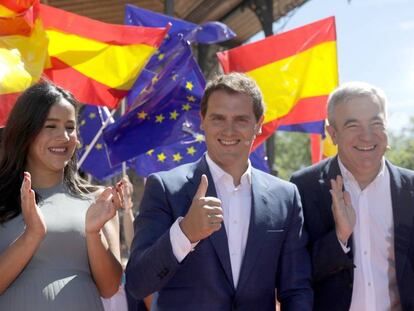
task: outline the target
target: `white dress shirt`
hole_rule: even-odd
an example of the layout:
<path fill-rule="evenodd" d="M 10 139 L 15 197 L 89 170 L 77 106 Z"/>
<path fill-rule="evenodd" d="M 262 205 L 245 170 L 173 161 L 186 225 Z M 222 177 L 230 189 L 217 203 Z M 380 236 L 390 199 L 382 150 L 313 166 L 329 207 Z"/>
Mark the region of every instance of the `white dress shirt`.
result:
<path fill-rule="evenodd" d="M 365 189 L 361 190 L 358 183 L 353 176 L 345 167 L 338 157 L 339 166 L 343 177 L 345 189 L 349 192 L 356 215 L 356 223 L 353 232 L 354 258 L 354 276 L 352 298 L 350 311 L 387 311 L 401 310 L 396 278 L 394 243 L 394 231 L 389 172 L 383 158 L 380 171 L 376 177 Z"/>
<path fill-rule="evenodd" d="M 233 177 L 223 170 L 206 154 L 206 160 L 210 170 L 217 193 L 217 197 L 221 200 L 223 212 L 224 224 L 227 236 L 234 286 L 237 287 L 242 262 L 246 246 L 250 219 L 252 197 L 251 192 L 251 166 L 250 161 L 246 172 L 242 175 L 240 185 L 234 186 Z M 179 218 L 173 225 L 170 230 L 170 239 L 172 244 L 173 252 L 178 261 L 181 262 L 196 245 L 197 243 L 191 244 L 180 228 L 179 223 L 182 218 Z"/>

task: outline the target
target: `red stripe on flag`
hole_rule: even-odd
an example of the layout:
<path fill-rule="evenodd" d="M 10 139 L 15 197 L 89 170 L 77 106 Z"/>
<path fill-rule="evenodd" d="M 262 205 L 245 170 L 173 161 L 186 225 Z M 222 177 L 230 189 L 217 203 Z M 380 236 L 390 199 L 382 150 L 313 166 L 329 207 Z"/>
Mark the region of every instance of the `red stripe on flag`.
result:
<path fill-rule="evenodd" d="M 59 31 L 72 34 L 91 39 L 116 45 L 144 44 L 155 47 L 158 47 L 164 38 L 162 33 L 167 34 L 170 25 L 166 28 L 159 28 L 134 26 L 118 25 L 105 23 L 45 5 L 41 4 L 39 14 L 46 29 L 55 29 Z"/>
<path fill-rule="evenodd" d="M 288 114 L 283 117 L 279 119 L 279 125 L 286 125 L 297 124 L 316 121 L 325 120 L 327 116 L 326 107 L 327 100 L 328 96 L 316 96 L 318 97 L 313 97 L 301 99 L 294 105 L 292 109 Z"/>
<path fill-rule="evenodd" d="M 7 122 L 8 117 L 20 93 L 11 93 L 9 94 L 0 94 L 0 126 L 5 126 Z"/>
<path fill-rule="evenodd" d="M 336 40 L 335 21 L 334 16 L 276 35 L 268 37 L 262 40 L 216 54 L 226 74 L 233 71 L 240 72 L 246 72 L 294 55 L 302 52 L 322 43 Z M 251 57 L 246 57 L 246 54 L 253 56 Z M 260 55 L 260 57 L 254 57 L 254 55 Z"/>
<path fill-rule="evenodd" d="M 121 90 L 113 89 L 80 73 L 73 68 L 64 63 L 57 58 L 51 57 L 52 68 L 45 70 L 44 73 L 48 78 L 58 85 L 72 92 L 78 101 L 83 103 L 106 106 L 111 109 L 116 108 L 121 99 L 126 96 L 127 92 L 126 90 Z"/>
<path fill-rule="evenodd" d="M 311 154 L 312 164 L 318 163 L 322 159 L 321 142 L 321 135 L 317 134 L 310 134 Z"/>
<path fill-rule="evenodd" d="M 307 122 L 311 122 L 323 120 L 326 118 L 326 108 L 327 96 L 318 96 L 309 98 L 301 99 L 296 103 L 291 111 L 285 116 L 279 119 L 274 120 L 262 125 L 262 133 L 256 137 L 253 146 L 253 150 L 274 133 L 275 130 L 281 125 L 285 125 L 298 124 Z"/>

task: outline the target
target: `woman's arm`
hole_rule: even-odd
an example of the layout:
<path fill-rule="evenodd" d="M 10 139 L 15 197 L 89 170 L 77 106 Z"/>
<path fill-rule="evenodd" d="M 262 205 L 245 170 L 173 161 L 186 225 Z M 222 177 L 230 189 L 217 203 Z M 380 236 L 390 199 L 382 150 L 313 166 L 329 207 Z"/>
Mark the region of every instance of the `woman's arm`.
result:
<path fill-rule="evenodd" d="M 115 189 L 107 188 L 89 208 L 86 217 L 86 225 L 85 225 L 88 254 L 91 272 L 101 296 L 105 298 L 111 297 L 118 291 L 121 280 L 122 272 L 122 267 L 120 263 L 119 232 L 119 224 L 116 215 L 117 208 L 121 207 L 121 191 L 119 186 Z"/>
<path fill-rule="evenodd" d="M 34 192 L 31 188 L 31 177 L 29 173 L 25 172 L 21 190 L 21 197 L 22 213 L 26 227 L 24 233 L 13 242 L 0 256 L 0 296 L 17 277 L 26 266 L 41 243 L 46 234 L 47 229 L 42 214 L 35 201 L 35 196 Z"/>

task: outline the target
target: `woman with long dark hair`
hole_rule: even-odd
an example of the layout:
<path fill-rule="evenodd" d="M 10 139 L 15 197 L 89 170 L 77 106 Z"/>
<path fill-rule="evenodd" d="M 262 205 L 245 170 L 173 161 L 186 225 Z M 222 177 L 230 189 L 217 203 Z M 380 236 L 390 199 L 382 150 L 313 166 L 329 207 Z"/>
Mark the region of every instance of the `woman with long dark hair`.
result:
<path fill-rule="evenodd" d="M 123 271 L 119 261 L 119 239 L 117 229 L 116 210 L 121 206 L 123 186 L 119 182 L 116 187 L 107 188 L 98 194 L 98 189 L 86 183 L 78 176 L 75 151 L 78 142 L 77 137 L 76 101 L 69 92 L 48 82 L 41 82 L 27 89 L 18 99 L 10 115 L 2 136 L 0 151 L 0 310 L 102 310 L 101 297 L 110 297 L 117 292 Z"/>

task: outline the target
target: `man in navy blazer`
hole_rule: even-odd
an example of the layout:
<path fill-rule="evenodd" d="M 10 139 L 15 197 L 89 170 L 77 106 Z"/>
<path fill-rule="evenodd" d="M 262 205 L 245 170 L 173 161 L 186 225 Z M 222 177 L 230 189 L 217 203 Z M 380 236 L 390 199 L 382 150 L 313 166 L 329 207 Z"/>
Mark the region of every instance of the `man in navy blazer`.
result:
<path fill-rule="evenodd" d="M 414 209 L 414 172 L 394 166 L 383 157 L 388 145 L 386 129 L 386 98 L 382 91 L 375 87 L 364 83 L 354 82 L 344 84 L 334 91 L 328 99 L 328 115 L 329 125 L 327 129 L 333 141 L 338 147 L 338 155 L 322 162 L 293 174 L 291 181 L 297 185 L 301 196 L 313 267 L 314 311 L 368 310 L 414 310 L 414 271 L 413 267 L 414 235 L 413 229 Z"/>
<path fill-rule="evenodd" d="M 126 289 L 133 298 L 140 299 L 154 292 L 152 310 L 209 311 L 243 310 L 248 311 L 275 311 L 276 295 L 284 310 L 312 310 L 313 298 L 310 282 L 310 261 L 306 248 L 307 238 L 303 228 L 303 220 L 299 195 L 294 185 L 252 168 L 248 158 L 255 135 L 260 132 L 263 119 L 263 107 L 262 96 L 255 82 L 243 74 L 233 73 L 220 76 L 208 83 L 201 105 L 202 128 L 205 133 L 207 152 L 199 161 L 179 167 L 170 171 L 152 175 L 148 178 L 139 214 L 135 221 L 135 235 L 132 245 L 132 252 L 126 270 Z"/>

